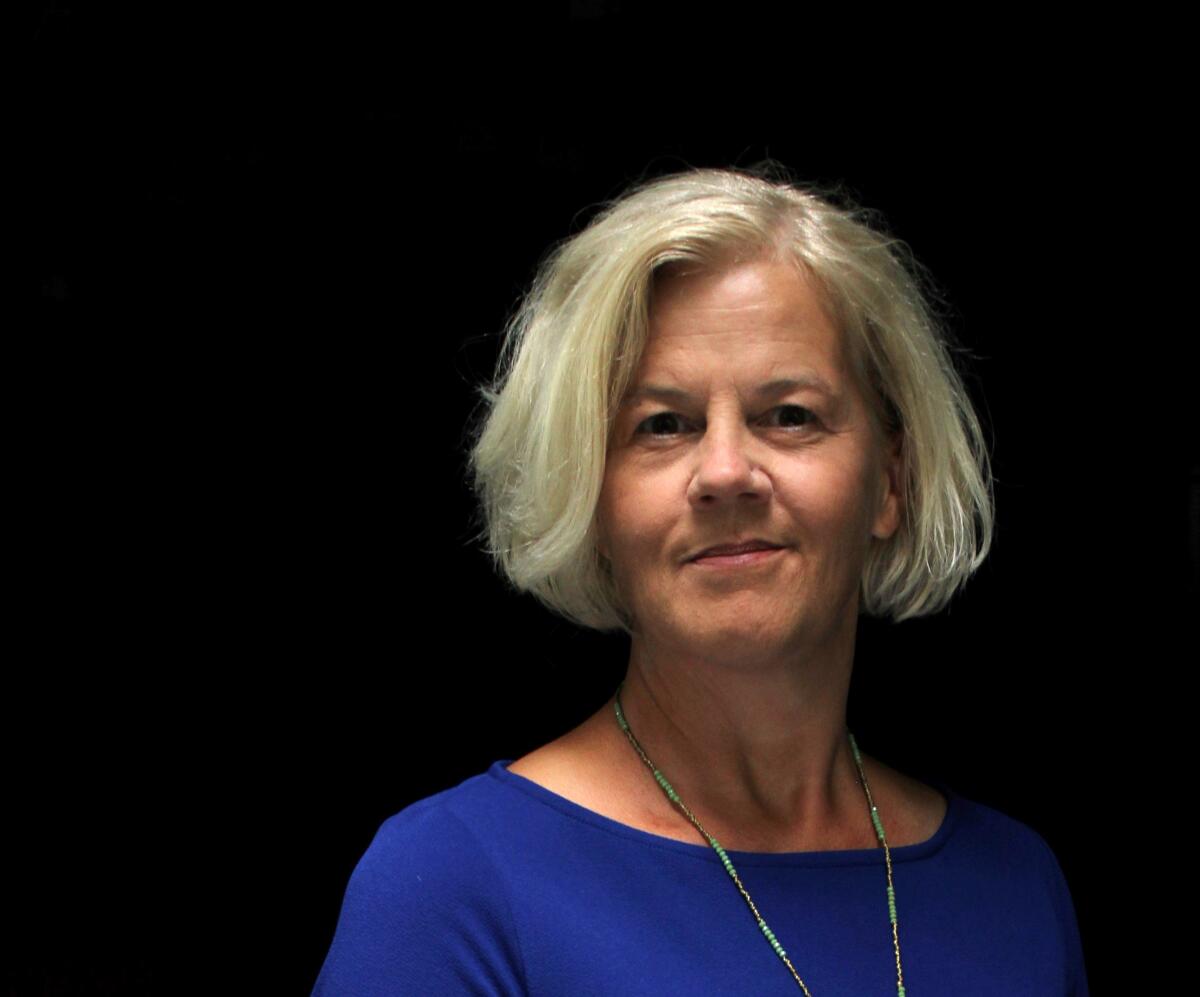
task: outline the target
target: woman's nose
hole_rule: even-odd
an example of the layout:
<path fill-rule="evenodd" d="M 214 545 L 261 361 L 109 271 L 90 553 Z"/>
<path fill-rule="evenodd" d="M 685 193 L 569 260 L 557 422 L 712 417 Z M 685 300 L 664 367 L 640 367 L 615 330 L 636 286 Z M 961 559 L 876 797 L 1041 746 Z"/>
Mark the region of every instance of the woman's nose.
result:
<path fill-rule="evenodd" d="M 717 502 L 734 500 L 751 501 L 765 499 L 770 493 L 770 480 L 766 473 L 754 460 L 754 436 L 743 422 L 710 423 L 700 441 L 695 453 L 696 461 L 688 491 L 689 500 L 694 504 L 712 504 Z"/>

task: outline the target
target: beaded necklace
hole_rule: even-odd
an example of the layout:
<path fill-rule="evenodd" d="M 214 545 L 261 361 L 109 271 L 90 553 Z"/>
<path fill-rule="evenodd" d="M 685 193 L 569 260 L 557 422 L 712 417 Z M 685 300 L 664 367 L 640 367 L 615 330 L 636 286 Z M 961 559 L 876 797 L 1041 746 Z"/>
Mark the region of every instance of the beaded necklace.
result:
<path fill-rule="evenodd" d="M 696 817 L 678 796 L 667 780 L 648 757 L 634 736 L 624 716 L 620 699 L 623 680 L 617 690 L 614 705 L 617 721 L 636 751 L 653 773 L 654 777 L 672 804 L 676 804 L 716 852 L 735 885 L 747 904 L 765 938 L 793 976 L 806 997 L 813 997 L 780 943 L 759 912 L 742 882 L 726 852 L 715 838 L 707 833 Z M 906 997 L 901 964 L 891 858 L 883 827 L 867 781 L 858 747 L 852 734 L 847 730 L 849 741 L 869 807 L 871 820 L 884 853 L 887 876 L 887 898 L 892 938 L 896 958 L 897 978 L 897 997 Z"/>

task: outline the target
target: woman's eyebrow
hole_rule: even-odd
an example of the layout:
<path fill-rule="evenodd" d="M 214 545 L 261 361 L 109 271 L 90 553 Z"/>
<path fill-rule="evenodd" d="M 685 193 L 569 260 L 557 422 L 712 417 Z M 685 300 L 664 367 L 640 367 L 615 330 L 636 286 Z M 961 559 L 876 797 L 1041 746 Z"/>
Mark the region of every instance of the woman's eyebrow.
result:
<path fill-rule="evenodd" d="M 751 393 L 754 398 L 762 398 L 781 395 L 792 391 L 806 388 L 819 391 L 834 399 L 839 398 L 838 394 L 825 379 L 815 374 L 803 374 L 792 377 L 774 379 L 757 386 Z M 694 396 L 690 393 L 674 386 L 647 383 L 639 386 L 627 395 L 626 404 L 632 404 L 647 400 L 656 400 L 666 402 L 693 402 Z"/>

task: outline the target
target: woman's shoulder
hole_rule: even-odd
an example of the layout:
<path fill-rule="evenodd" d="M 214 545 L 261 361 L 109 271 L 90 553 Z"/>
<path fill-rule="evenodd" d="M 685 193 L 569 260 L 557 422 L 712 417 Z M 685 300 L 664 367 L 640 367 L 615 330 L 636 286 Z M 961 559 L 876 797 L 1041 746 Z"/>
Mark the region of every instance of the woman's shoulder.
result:
<path fill-rule="evenodd" d="M 900 847 L 927 842 L 938 834 L 947 818 L 949 810 L 949 798 L 946 792 L 927 782 L 903 773 L 864 753 L 864 769 L 874 797 L 884 820 L 889 846 Z"/>
<path fill-rule="evenodd" d="M 946 836 L 949 849 L 946 857 L 962 877 L 975 876 L 980 883 L 1000 884 L 1005 893 L 1021 893 L 1031 900 L 1051 900 L 1062 917 L 1069 918 L 1070 904 L 1067 882 L 1056 854 L 1046 837 L 1032 825 L 996 805 L 984 802 L 954 789 L 939 780 L 933 779 L 951 801 L 953 833 Z"/>
<path fill-rule="evenodd" d="M 382 821 L 352 876 L 351 884 L 411 897 L 431 888 L 469 888 L 488 860 L 488 851 L 479 846 L 478 826 L 486 824 L 493 804 L 483 782 L 486 776 L 477 775 L 457 785 L 411 803 Z"/>
<path fill-rule="evenodd" d="M 465 816 L 485 799 L 478 781 L 468 780 L 461 785 L 415 802 L 384 821 L 355 867 L 346 888 L 334 938 L 312 994 L 321 996 L 360 993 L 458 993 L 464 985 L 473 992 L 524 993 L 523 964 L 518 941 L 501 926 L 513 923 L 514 903 L 488 849 L 481 846 L 480 832 Z"/>
<path fill-rule="evenodd" d="M 959 837 L 962 847 L 970 849 L 981 856 L 985 854 L 1013 871 L 1020 870 L 1030 873 L 1037 871 L 1055 877 L 1061 876 L 1056 856 L 1046 838 L 1030 824 L 999 807 L 956 792 L 956 806 L 958 811 Z"/>
<path fill-rule="evenodd" d="M 661 790 L 640 768 L 629 764 L 628 750 L 614 751 L 603 724 L 605 708 L 573 730 L 517 759 L 506 767 L 507 771 L 537 785 L 560 800 L 627 827 L 690 844 L 696 844 L 696 834 L 691 825 L 660 816 Z"/>

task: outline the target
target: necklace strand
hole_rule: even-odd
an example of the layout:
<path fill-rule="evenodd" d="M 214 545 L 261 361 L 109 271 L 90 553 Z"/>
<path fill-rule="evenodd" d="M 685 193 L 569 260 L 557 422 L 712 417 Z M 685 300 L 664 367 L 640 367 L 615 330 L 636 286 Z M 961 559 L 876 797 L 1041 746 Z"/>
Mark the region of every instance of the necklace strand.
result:
<path fill-rule="evenodd" d="M 614 703 L 617 722 L 670 801 L 680 809 L 715 851 L 748 906 L 764 936 L 791 973 L 806 997 L 812 996 L 787 954 L 755 905 L 726 852 L 716 839 L 706 831 L 691 810 L 684 804 L 670 784 L 649 758 L 633 734 L 626 720 L 621 705 L 620 694 L 624 681 L 618 687 Z M 901 964 L 891 857 L 882 823 L 868 784 L 860 753 L 852 733 L 846 731 L 866 797 L 874 830 L 884 852 L 887 877 L 887 892 L 889 917 L 897 971 L 897 997 L 906 997 Z"/>

